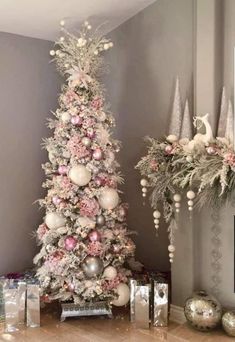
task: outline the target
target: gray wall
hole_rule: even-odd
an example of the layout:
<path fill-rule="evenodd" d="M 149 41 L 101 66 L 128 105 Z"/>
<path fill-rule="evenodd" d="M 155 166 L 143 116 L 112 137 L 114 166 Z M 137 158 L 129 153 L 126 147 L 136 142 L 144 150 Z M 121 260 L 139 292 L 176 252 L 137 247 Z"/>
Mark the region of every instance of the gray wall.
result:
<path fill-rule="evenodd" d="M 32 231 L 37 228 L 43 214 L 39 211 L 37 205 L 31 205 L 34 201 L 43 196 L 41 185 L 43 178 L 43 173 L 41 169 L 41 163 L 46 160 L 46 153 L 40 150 L 41 139 L 49 134 L 45 125 L 50 110 L 55 109 L 59 82 L 54 65 L 49 64 L 49 50 L 51 46 L 51 42 L 4 33 L 0 33 L 0 152 L 1 163 L 0 172 L 1 185 L 0 198 L 0 215 L 1 219 L 0 240 L 0 274 L 24 269 L 32 264 L 32 259 L 36 248 L 35 241 L 32 237 Z"/>
<path fill-rule="evenodd" d="M 148 135 L 159 138 L 166 132 L 171 108 L 174 82 L 177 75 L 179 75 L 183 100 L 188 96 L 192 110 L 192 83 L 193 55 L 192 51 L 193 41 L 193 0 L 159 0 L 123 24 L 111 33 L 110 36 L 114 43 L 114 47 L 109 54 L 110 73 L 107 77 L 105 83 L 112 111 L 117 114 L 117 135 L 124 145 L 120 153 L 121 169 L 125 178 L 124 193 L 123 197 L 130 205 L 128 220 L 129 227 L 139 233 L 135 239 L 137 246 L 137 256 L 147 267 L 156 269 L 169 270 L 167 246 L 168 242 L 166 228 L 162 222 L 160 226 L 159 237 L 156 239 L 152 217 L 152 211 L 148 203 L 143 207 L 142 203 L 141 190 L 139 185 L 140 177 L 134 166 L 145 152 L 144 136 Z"/>
<path fill-rule="evenodd" d="M 211 116 L 211 121 L 214 125 L 218 120 L 218 116 L 222 86 L 225 85 L 228 95 L 233 97 L 233 89 L 234 85 L 233 76 L 233 49 L 235 45 L 235 2 L 232 0 L 197 0 L 198 7 L 197 10 L 198 23 L 197 32 L 198 36 L 197 53 L 197 60 L 202 61 L 203 59 L 203 64 L 198 63 L 196 71 L 196 89 L 200 87 L 200 93 L 196 92 L 195 101 L 199 114 L 209 112 Z M 221 279 L 219 286 L 219 293 L 217 296 L 224 306 L 229 307 L 233 307 L 235 298 L 234 289 L 234 223 L 233 218 L 234 212 L 234 202 L 221 210 L 221 218 L 219 223 L 221 231 L 219 235 L 221 242 L 221 271 L 217 274 Z M 194 249 L 195 265 L 195 284 L 197 288 L 203 288 L 209 291 L 213 291 L 212 286 L 213 285 L 212 278 L 213 273 L 211 268 L 213 247 L 212 243 L 213 233 L 213 222 L 211 218 L 212 212 L 207 210 L 198 215 L 195 221 Z M 203 44 L 202 37 L 209 44 Z"/>

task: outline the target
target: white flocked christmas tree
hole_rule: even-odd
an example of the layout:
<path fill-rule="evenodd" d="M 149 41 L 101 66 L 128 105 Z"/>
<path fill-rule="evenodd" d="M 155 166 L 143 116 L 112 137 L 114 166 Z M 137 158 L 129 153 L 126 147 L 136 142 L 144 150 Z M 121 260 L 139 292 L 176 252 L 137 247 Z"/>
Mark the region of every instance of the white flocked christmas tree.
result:
<path fill-rule="evenodd" d="M 97 79 L 103 64 L 102 53 L 112 47 L 113 43 L 97 34 L 91 35 L 91 25 L 85 21 L 79 36 L 66 32 L 63 20 L 61 26 L 62 35 L 56 43 L 55 50 L 49 51 L 56 63 L 58 69 L 66 79 L 59 97 L 59 107 L 54 114 L 55 118 L 48 121 L 49 128 L 54 130 L 53 136 L 44 140 L 44 146 L 48 152 L 50 161 L 43 165 L 47 179 L 42 186 L 47 189 L 47 196 L 43 199 L 39 200 L 40 206 L 45 209 L 44 221 L 37 230 L 38 241 L 41 246 L 40 252 L 34 257 L 34 262 L 37 266 L 37 276 L 40 281 L 44 295 L 50 300 L 71 301 L 81 305 L 87 302 L 104 300 L 119 306 L 124 305 L 128 302 L 129 296 L 128 279 L 130 272 L 123 264 L 134 255 L 135 246 L 129 236 L 126 223 L 126 217 L 127 205 L 120 202 L 119 192 L 117 188 L 122 179 L 118 170 L 119 166 L 114 154 L 119 151 L 120 145 L 118 141 L 112 138 L 110 129 L 114 124 L 114 119 L 105 106 L 103 88 Z"/>

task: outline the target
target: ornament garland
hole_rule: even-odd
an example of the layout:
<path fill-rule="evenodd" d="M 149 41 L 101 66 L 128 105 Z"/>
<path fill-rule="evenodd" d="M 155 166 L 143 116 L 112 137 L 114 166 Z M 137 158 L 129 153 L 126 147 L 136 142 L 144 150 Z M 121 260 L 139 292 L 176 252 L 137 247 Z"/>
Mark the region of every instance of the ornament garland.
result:
<path fill-rule="evenodd" d="M 205 127 L 205 134 L 197 133 L 191 141 L 187 138 L 179 138 L 175 135 L 170 135 L 165 138 L 158 140 L 149 137 L 145 138 L 149 145 L 147 155 L 141 158 L 136 167 L 139 170 L 142 177 L 140 183 L 142 187 L 142 191 L 144 198 L 148 192 L 151 204 L 154 210 L 153 214 L 155 227 L 158 231 L 161 213 L 159 208 L 162 208 L 163 217 L 168 226 L 169 237 L 170 243 L 168 247 L 170 262 L 173 262 L 175 249 L 174 240 L 174 233 L 177 228 L 177 221 L 180 211 L 182 196 L 186 196 L 189 212 L 191 213 L 196 205 L 199 209 L 206 205 L 217 209 L 230 200 L 235 184 L 235 153 L 233 149 L 232 141 L 225 138 L 213 137 L 211 128 L 208 119 L 208 114 L 201 117 L 195 117 L 194 122 L 194 126 L 198 128 Z"/>

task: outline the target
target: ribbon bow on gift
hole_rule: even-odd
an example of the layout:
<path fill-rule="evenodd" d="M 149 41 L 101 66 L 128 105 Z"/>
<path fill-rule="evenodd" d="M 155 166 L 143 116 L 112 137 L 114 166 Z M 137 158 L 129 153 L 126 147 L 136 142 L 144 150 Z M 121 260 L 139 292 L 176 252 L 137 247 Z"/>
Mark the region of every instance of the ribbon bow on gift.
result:
<path fill-rule="evenodd" d="M 88 75 L 86 71 L 81 69 L 82 68 L 76 67 L 67 71 L 70 75 L 67 80 L 68 80 L 70 85 L 73 86 L 74 86 L 78 85 L 82 83 L 87 90 L 88 88 L 88 82 L 89 84 L 92 80 L 92 78 Z"/>

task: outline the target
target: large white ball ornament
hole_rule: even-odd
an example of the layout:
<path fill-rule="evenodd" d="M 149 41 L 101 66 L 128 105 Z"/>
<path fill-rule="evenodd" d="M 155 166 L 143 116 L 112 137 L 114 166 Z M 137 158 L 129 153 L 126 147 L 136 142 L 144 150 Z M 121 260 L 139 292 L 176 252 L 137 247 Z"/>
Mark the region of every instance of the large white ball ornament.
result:
<path fill-rule="evenodd" d="M 128 285 L 123 283 L 120 283 L 117 287 L 116 292 L 117 290 L 118 298 L 112 301 L 113 305 L 118 306 L 123 306 L 127 304 L 129 300 L 130 296 L 130 291 Z"/>
<path fill-rule="evenodd" d="M 61 227 L 65 225 L 66 221 L 64 217 L 59 214 L 55 212 L 50 212 L 52 213 L 47 213 L 45 218 L 45 222 L 46 224 L 49 229 L 56 229 Z"/>
<path fill-rule="evenodd" d="M 103 273 L 103 277 L 109 280 L 110 280 L 114 279 L 117 275 L 117 271 L 116 268 L 113 267 L 113 266 L 110 266 L 106 267 Z"/>
<path fill-rule="evenodd" d="M 74 183 L 79 186 L 84 186 L 88 184 L 91 179 L 91 173 L 84 165 L 80 164 L 79 165 L 73 166 L 69 172 L 69 177 L 72 181 Z"/>
<path fill-rule="evenodd" d="M 99 202 L 100 206 L 104 209 L 110 210 L 115 208 L 118 204 L 119 200 L 119 196 L 116 190 L 111 188 L 107 188 L 102 191 L 100 196 L 99 198 Z"/>
<path fill-rule="evenodd" d="M 193 200 L 194 199 L 196 195 L 194 191 L 190 190 L 189 190 L 186 195 L 188 196 L 186 197 L 190 200 Z"/>

